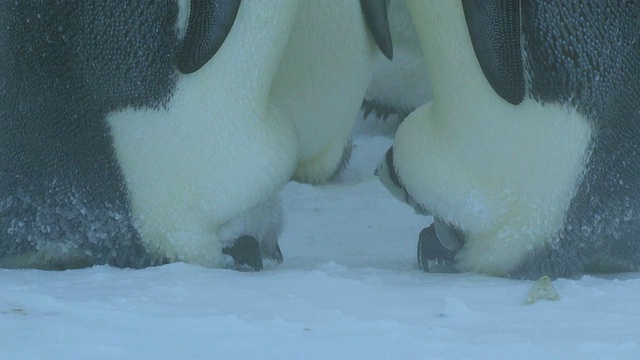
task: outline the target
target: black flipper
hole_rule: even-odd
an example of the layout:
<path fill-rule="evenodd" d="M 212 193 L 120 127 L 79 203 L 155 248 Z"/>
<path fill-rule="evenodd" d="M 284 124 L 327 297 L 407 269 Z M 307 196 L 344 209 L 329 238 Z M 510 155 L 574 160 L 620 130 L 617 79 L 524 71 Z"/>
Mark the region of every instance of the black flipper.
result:
<path fill-rule="evenodd" d="M 393 49 L 387 13 L 387 0 L 360 0 L 361 6 L 368 28 L 381 51 L 390 61 L 393 57 Z"/>
<path fill-rule="evenodd" d="M 510 103 L 516 105 L 524 100 L 525 92 L 524 68 L 521 47 L 520 0 L 462 0 L 465 16 L 473 46 L 479 63 L 486 78 L 498 95 Z"/>
<path fill-rule="evenodd" d="M 198 70 L 210 60 L 223 44 L 232 27 L 237 15 L 241 0 L 191 0 L 190 4 L 189 17 L 185 35 L 181 45 L 181 49 L 176 62 L 177 67 L 180 72 L 184 74 L 192 73 Z"/>

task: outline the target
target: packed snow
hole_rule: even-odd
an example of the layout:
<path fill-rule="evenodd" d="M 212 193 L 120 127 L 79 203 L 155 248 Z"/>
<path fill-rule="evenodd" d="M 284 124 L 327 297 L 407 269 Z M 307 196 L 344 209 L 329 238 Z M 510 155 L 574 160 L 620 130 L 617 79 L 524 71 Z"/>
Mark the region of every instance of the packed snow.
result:
<path fill-rule="evenodd" d="M 524 304 L 533 283 L 471 274 L 427 274 L 418 269 L 416 261 L 417 235 L 432 219 L 415 214 L 411 208 L 392 197 L 372 174 L 392 139 L 359 130 L 350 166 L 334 183 L 322 187 L 290 182 L 281 193 L 287 221 L 280 242 L 285 261 L 279 266 L 271 266 L 260 272 L 241 272 L 177 264 L 139 270 L 98 267 L 70 271 L 0 270 L 0 359 L 426 359 L 640 359 L 640 273 L 552 281 L 561 298 L 556 301 L 541 300 L 531 305 Z"/>

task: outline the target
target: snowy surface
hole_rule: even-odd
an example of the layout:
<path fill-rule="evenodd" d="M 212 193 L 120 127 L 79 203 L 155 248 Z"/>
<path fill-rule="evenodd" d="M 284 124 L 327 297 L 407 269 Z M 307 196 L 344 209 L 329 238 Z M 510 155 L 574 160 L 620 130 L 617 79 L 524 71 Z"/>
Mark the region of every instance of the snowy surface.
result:
<path fill-rule="evenodd" d="M 470 274 L 426 274 L 417 269 L 415 254 L 417 234 L 431 220 L 414 214 L 411 209 L 388 194 L 372 173 L 391 140 L 386 137 L 358 136 L 351 165 L 337 183 L 319 187 L 295 183 L 288 184 L 282 194 L 287 223 L 280 244 L 286 260 L 281 266 L 256 273 L 215 270 L 182 264 L 139 270 L 98 267 L 82 270 L 57 272 L 0 270 L 0 359 L 411 359 L 640 359 L 640 274 L 635 273 L 603 278 L 587 276 L 577 280 L 557 280 L 553 282 L 561 297 L 560 301 L 540 301 L 532 305 L 523 305 L 532 283 Z"/>

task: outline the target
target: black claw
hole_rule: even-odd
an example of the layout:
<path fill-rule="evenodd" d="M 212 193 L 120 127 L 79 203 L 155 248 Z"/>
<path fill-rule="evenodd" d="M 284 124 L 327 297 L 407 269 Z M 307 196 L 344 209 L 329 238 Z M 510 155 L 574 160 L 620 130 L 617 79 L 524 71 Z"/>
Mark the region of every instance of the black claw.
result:
<path fill-rule="evenodd" d="M 251 268 L 255 271 L 259 271 L 264 268 L 258 241 L 253 236 L 241 236 L 230 246 L 223 248 L 223 253 L 232 257 L 234 261 L 234 268 L 241 270 L 247 266 Z"/>

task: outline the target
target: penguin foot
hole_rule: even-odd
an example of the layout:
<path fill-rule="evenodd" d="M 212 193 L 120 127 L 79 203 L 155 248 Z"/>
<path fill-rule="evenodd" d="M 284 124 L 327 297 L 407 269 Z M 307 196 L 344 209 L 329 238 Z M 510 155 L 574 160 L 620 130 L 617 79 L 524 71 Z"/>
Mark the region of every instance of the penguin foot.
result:
<path fill-rule="evenodd" d="M 455 267 L 455 261 L 454 257 L 461 244 L 455 232 L 456 231 L 439 218 L 434 218 L 434 222 L 429 227 L 425 228 L 420 232 L 417 249 L 417 255 L 419 268 L 426 272 L 443 273 L 455 273 L 459 272 Z"/>
<path fill-rule="evenodd" d="M 222 253 L 232 258 L 232 261 L 225 261 L 225 267 L 241 271 L 259 271 L 263 269 L 263 263 L 259 244 L 256 238 L 252 236 L 241 236 L 231 245 L 223 248 Z"/>

